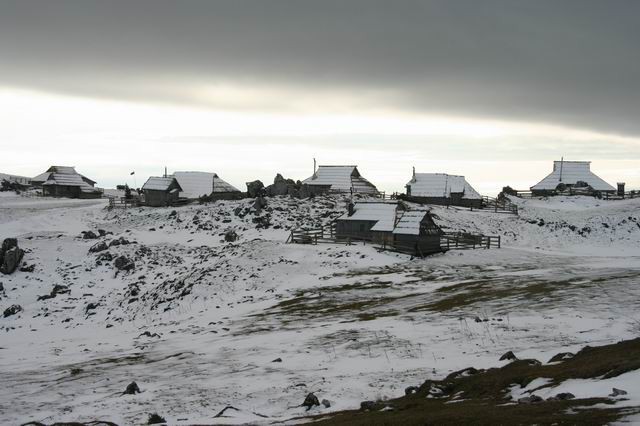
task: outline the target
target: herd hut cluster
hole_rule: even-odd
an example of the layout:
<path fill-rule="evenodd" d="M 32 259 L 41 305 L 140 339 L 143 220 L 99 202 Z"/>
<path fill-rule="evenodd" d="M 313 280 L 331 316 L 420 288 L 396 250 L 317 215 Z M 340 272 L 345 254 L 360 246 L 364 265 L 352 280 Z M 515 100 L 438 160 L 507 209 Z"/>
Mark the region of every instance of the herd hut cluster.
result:
<path fill-rule="evenodd" d="M 141 188 L 133 191 L 124 185 L 118 187 L 127 190 L 121 201 L 125 204 L 143 205 L 155 207 L 177 205 L 193 202 L 207 202 L 219 200 L 231 200 L 249 197 L 287 195 L 297 198 L 305 198 L 323 194 L 343 194 L 367 196 L 382 199 L 401 199 L 419 204 L 453 206 L 479 209 L 510 210 L 497 200 L 480 194 L 464 176 L 438 172 L 416 172 L 415 167 L 403 191 L 387 194 L 379 190 L 377 186 L 362 175 L 357 165 L 320 165 L 316 167 L 314 161 L 314 172 L 309 178 L 298 180 L 286 179 L 278 174 L 273 184 L 266 187 L 258 180 L 247 182 L 245 192 L 225 181 L 218 173 L 201 171 L 178 171 L 148 178 Z M 590 161 L 561 161 L 554 161 L 551 173 L 525 191 L 505 186 L 503 191 L 505 195 L 526 196 L 587 195 L 615 199 L 634 197 L 639 194 L 635 191 L 625 191 L 625 183 L 618 183 L 616 188 L 592 172 Z M 65 166 L 51 166 L 43 173 L 32 178 L 0 173 L 0 189 L 22 191 L 32 188 L 37 195 L 56 197 L 83 198 L 118 197 L 96 186 L 96 181 L 76 171 L 75 167 Z"/>

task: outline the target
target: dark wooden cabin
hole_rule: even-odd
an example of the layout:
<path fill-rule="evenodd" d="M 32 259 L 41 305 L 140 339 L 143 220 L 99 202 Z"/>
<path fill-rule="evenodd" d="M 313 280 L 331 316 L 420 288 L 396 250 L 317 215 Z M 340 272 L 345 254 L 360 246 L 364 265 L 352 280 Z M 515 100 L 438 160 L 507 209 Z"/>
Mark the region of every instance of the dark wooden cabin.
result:
<path fill-rule="evenodd" d="M 155 207 L 159 207 L 170 206 L 178 201 L 180 192 L 182 189 L 174 177 L 150 177 L 145 183 L 142 188 L 145 199 L 145 205 Z"/>

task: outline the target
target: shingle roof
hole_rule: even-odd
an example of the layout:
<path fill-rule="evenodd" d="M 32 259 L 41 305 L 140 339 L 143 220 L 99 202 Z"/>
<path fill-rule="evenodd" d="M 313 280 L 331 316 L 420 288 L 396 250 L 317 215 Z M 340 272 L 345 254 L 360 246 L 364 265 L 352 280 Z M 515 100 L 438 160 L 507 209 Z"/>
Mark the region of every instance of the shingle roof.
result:
<path fill-rule="evenodd" d="M 192 171 L 180 171 L 173 174 L 183 191 L 181 196 L 185 198 L 194 199 L 204 195 L 210 195 L 211 193 L 236 192 L 240 192 L 239 190 L 220 178 L 216 173 Z"/>
<path fill-rule="evenodd" d="M 314 186 L 329 186 L 331 191 L 342 192 L 351 192 L 352 188 L 354 193 L 374 194 L 378 192 L 376 187 L 371 183 L 360 175 L 356 165 L 341 166 L 325 165 L 320 165 L 314 175 L 306 179 L 301 183 Z"/>
<path fill-rule="evenodd" d="M 450 175 L 443 173 L 415 173 L 414 177 L 408 182 L 406 186 L 410 187 L 411 196 L 418 197 L 437 197 L 450 198 L 451 193 L 463 193 L 462 199 L 481 199 L 482 197 L 466 180 L 464 176 Z"/>
<path fill-rule="evenodd" d="M 45 182 L 51 179 L 58 180 L 59 178 L 62 182 L 65 179 L 60 177 L 64 175 L 70 176 L 73 175 L 81 176 L 79 177 L 90 187 L 96 183 L 96 182 L 89 178 L 77 172 L 74 167 L 70 166 L 51 166 L 47 171 L 31 179 L 33 183 L 34 182 Z M 78 186 L 76 185 L 69 185 L 72 186 Z M 65 185 L 61 183 L 60 185 Z"/>
<path fill-rule="evenodd" d="M 420 235 L 420 225 L 426 214 L 428 214 L 428 210 L 418 209 L 414 210 L 405 211 L 398 221 L 393 231 L 393 234 L 416 235 Z"/>
<path fill-rule="evenodd" d="M 393 230 L 395 222 L 396 216 L 397 203 L 374 202 L 370 203 L 365 202 L 363 203 L 354 203 L 354 213 L 350 216 L 346 213 L 338 218 L 338 220 L 357 221 L 373 221 L 378 222 L 370 229 L 373 231 L 389 232 Z"/>
<path fill-rule="evenodd" d="M 141 189 L 146 190 L 150 190 L 167 191 L 175 180 L 173 177 L 149 177 Z"/>
<path fill-rule="evenodd" d="M 561 183 L 568 185 L 574 185 L 579 181 L 585 182 L 596 191 L 615 191 L 614 187 L 590 171 L 590 161 L 554 161 L 553 172 L 537 184 L 529 188 L 532 190 L 555 190 L 557 186 Z"/>

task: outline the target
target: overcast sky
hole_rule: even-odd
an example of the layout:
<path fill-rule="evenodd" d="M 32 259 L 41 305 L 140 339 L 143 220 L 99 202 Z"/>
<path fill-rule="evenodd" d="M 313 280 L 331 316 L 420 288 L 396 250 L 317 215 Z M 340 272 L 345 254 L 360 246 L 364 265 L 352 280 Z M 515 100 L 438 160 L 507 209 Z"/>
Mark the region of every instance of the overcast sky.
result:
<path fill-rule="evenodd" d="M 323 163 L 359 163 L 363 175 L 388 190 L 401 190 L 413 166 L 422 171 L 468 174 L 480 189 L 492 192 L 507 184 L 525 188 L 539 181 L 559 157 L 590 160 L 611 183 L 622 179 L 640 188 L 640 24 L 640 2 L 632 0 L 591 1 L 495 0 L 387 1 L 333 0 L 180 1 L 0 0 L 0 171 L 36 175 L 53 162 L 74 165 L 106 187 L 126 179 L 125 169 L 135 169 L 140 180 L 162 168 L 217 170 L 238 186 L 253 178 L 271 179 L 278 170 L 305 179 L 314 155 Z"/>

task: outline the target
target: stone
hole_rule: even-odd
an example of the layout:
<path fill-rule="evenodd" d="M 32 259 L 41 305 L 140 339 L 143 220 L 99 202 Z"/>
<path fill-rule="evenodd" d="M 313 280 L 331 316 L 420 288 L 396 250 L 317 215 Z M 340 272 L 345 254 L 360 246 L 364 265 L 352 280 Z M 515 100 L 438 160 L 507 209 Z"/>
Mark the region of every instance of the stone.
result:
<path fill-rule="evenodd" d="M 575 398 L 575 395 L 571 393 L 567 392 L 563 392 L 565 393 L 559 393 L 553 397 L 549 398 L 548 399 L 548 400 L 553 401 L 561 401 L 573 399 Z"/>
<path fill-rule="evenodd" d="M 419 389 L 419 387 L 415 386 L 410 386 L 406 388 L 405 389 L 405 395 L 411 395 L 417 393 Z"/>
<path fill-rule="evenodd" d="M 128 385 L 123 393 L 123 395 L 134 395 L 137 393 L 141 393 L 141 391 L 135 380 Z"/>
<path fill-rule="evenodd" d="M 627 395 L 627 391 L 620 389 L 616 388 L 612 388 L 612 393 L 608 395 L 611 397 L 615 397 L 618 396 Z"/>
<path fill-rule="evenodd" d="M 306 407 L 308 411 L 315 406 L 319 406 L 321 404 L 320 403 L 317 397 L 313 392 L 310 392 L 306 397 L 301 406 Z"/>
<path fill-rule="evenodd" d="M 322 405 L 326 408 L 330 408 L 331 406 L 331 404 L 329 400 L 325 399 L 324 398 L 321 402 Z"/>
<path fill-rule="evenodd" d="M 108 245 L 104 241 L 100 241 L 92 246 L 89 250 L 90 253 L 95 253 L 103 251 L 108 249 Z"/>
<path fill-rule="evenodd" d="M 134 261 L 123 255 L 118 257 L 117 257 L 114 262 L 114 266 L 119 270 L 129 271 L 135 269 L 135 265 Z"/>
<path fill-rule="evenodd" d="M 501 361 L 510 360 L 508 361 L 517 360 L 517 358 L 512 351 L 508 351 L 508 352 L 502 355 L 499 360 Z"/>
<path fill-rule="evenodd" d="M 15 304 L 7 308 L 3 313 L 3 317 L 6 318 L 15 315 L 20 312 L 24 310 L 23 309 L 20 305 Z"/>
<path fill-rule="evenodd" d="M 282 359 L 281 358 L 277 358 L 271 361 L 273 363 L 281 363 L 282 361 Z"/>
<path fill-rule="evenodd" d="M 254 198 L 260 195 L 264 192 L 264 184 L 259 180 L 254 180 L 256 181 L 248 182 L 246 183 L 247 187 L 247 194 L 249 198 Z"/>
<path fill-rule="evenodd" d="M 564 353 L 559 353 L 553 356 L 549 361 L 550 363 L 553 362 L 557 362 L 565 360 L 573 357 L 574 355 L 573 353 L 569 352 L 562 352 Z"/>
<path fill-rule="evenodd" d="M 376 405 L 377 404 L 373 401 L 362 401 L 360 405 L 361 410 L 366 411 L 375 409 Z"/>
<path fill-rule="evenodd" d="M 90 231 L 83 231 L 81 232 L 83 240 L 84 239 L 96 239 L 100 237 L 95 233 L 93 231 L 89 230 Z"/>
<path fill-rule="evenodd" d="M 539 403 L 543 401 L 543 400 L 540 396 L 534 395 L 518 399 L 518 403 L 525 404 L 530 404 Z"/>
<path fill-rule="evenodd" d="M 166 420 L 162 417 L 156 413 L 152 413 L 154 414 L 150 414 L 147 423 L 148 425 L 155 424 L 159 424 L 166 423 Z"/>
<path fill-rule="evenodd" d="M 229 230 L 225 232 L 224 236 L 224 240 L 227 242 L 235 242 L 238 238 L 238 234 L 233 230 Z"/>
<path fill-rule="evenodd" d="M 12 274 L 18 267 L 23 257 L 24 251 L 18 247 L 12 247 L 5 252 L 3 257 L 3 261 L 0 267 L 0 271 L 4 274 Z"/>

